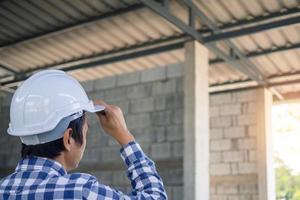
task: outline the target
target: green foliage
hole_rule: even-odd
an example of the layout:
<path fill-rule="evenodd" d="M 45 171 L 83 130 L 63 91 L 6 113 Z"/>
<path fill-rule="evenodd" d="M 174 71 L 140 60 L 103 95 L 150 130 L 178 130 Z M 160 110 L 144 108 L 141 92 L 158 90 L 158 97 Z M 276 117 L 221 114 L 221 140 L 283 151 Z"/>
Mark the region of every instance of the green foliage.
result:
<path fill-rule="evenodd" d="M 281 162 L 278 168 L 276 168 L 276 199 L 279 200 L 300 200 L 300 175 L 294 175 L 290 172 L 292 171 L 280 161 Z"/>

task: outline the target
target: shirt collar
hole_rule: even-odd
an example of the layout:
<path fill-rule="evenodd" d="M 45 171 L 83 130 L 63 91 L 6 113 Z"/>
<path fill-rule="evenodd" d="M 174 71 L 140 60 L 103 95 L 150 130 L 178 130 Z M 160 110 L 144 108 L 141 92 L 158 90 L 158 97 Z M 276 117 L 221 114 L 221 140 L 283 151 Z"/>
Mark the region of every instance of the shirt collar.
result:
<path fill-rule="evenodd" d="M 62 176 L 67 174 L 67 173 L 63 166 L 58 162 L 54 160 L 42 157 L 30 156 L 30 157 L 23 159 L 19 162 L 16 168 L 16 171 L 41 171 L 46 172 L 49 174 L 61 175 Z"/>

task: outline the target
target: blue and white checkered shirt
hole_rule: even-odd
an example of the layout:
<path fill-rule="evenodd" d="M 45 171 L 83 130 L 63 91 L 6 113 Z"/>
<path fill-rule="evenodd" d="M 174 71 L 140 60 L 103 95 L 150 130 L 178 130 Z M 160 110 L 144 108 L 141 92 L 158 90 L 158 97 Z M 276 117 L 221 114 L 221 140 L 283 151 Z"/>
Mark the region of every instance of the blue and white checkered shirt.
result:
<path fill-rule="evenodd" d="M 108 200 L 115 199 L 167 199 L 162 180 L 155 168 L 154 162 L 145 155 L 138 143 L 134 142 L 131 142 L 120 149 L 121 156 L 125 163 L 128 169 L 128 177 L 131 181 L 132 189 L 132 193 L 127 195 L 119 191 L 111 188 L 97 181 L 95 177 L 91 175 L 83 173 L 72 173 L 68 174 L 61 164 L 53 160 L 39 157 L 31 157 L 20 161 L 14 173 L 8 176 L 0 181 L 0 199 L 26 199 L 30 200 L 37 199 L 100 199 Z"/>

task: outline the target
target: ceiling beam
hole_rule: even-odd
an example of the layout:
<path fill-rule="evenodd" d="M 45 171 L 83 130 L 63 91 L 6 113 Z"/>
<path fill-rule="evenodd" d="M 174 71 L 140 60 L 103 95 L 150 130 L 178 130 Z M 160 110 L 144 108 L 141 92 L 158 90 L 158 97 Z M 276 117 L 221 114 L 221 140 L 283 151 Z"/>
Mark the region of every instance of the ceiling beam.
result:
<path fill-rule="evenodd" d="M 299 13 L 300 11 L 300 7 L 298 6 L 299 7 L 287 8 L 283 8 L 278 11 L 272 12 L 266 12 L 259 16 L 250 16 L 244 19 L 239 20 L 234 22 L 224 24 L 219 27 L 222 29 L 233 29 L 238 26 L 242 27 L 243 26 L 248 26 L 252 24 L 257 24 L 263 22 L 265 22 L 271 20 L 281 19 L 285 17 L 289 17 Z"/>
<path fill-rule="evenodd" d="M 284 27 L 282 26 L 287 26 L 300 23 L 300 16 L 295 16 L 297 17 L 292 17 L 269 22 L 252 26 L 250 27 L 242 28 L 238 30 L 235 30 L 229 31 L 213 34 L 204 38 L 204 42 L 207 43 L 230 39 L 243 36 L 246 35 L 254 34 L 260 32 L 274 29 Z"/>
<path fill-rule="evenodd" d="M 164 18 L 190 36 L 201 43 L 204 43 L 205 41 L 201 35 L 197 34 L 197 30 L 195 33 L 195 18 L 199 17 L 202 23 L 212 30 L 213 34 L 217 34 L 222 32 L 208 17 L 199 10 L 191 0 L 183 0 L 188 9 L 188 14 L 189 18 L 188 25 L 179 19 L 169 12 L 169 8 L 165 5 L 168 5 L 168 0 L 165 0 L 163 4 L 158 3 L 154 1 L 146 0 L 142 0 L 143 3 L 159 15 Z M 260 85 L 264 87 L 268 87 L 268 81 L 264 74 L 258 69 L 256 65 L 249 60 L 231 41 L 227 40 L 226 39 L 225 44 L 230 48 L 230 56 L 226 55 L 226 53 L 221 50 L 214 44 L 210 43 L 206 43 L 206 47 L 210 50 L 217 56 L 232 66 L 235 67 L 240 71 L 245 74 L 251 79 L 255 81 Z M 284 98 L 273 88 L 269 88 L 271 92 L 280 99 Z"/>
<path fill-rule="evenodd" d="M 97 67 L 101 64 L 103 65 L 121 61 L 128 60 L 151 55 L 158 53 L 163 53 L 168 51 L 177 50 L 183 48 L 184 44 L 190 37 L 177 36 L 175 37 L 173 36 L 165 39 L 161 39 L 149 42 L 147 44 L 135 45 L 129 48 L 128 47 L 99 54 L 88 58 L 72 61 L 70 61 L 59 64 L 43 67 L 43 69 L 57 68 L 61 68 L 62 70 L 69 71 L 72 69 L 83 69 Z M 273 47 L 269 49 L 265 49 L 260 51 L 251 52 L 245 55 L 249 58 L 254 58 L 259 56 L 266 55 L 278 52 L 282 52 L 286 51 L 300 48 L 300 43 L 291 45 L 278 47 Z M 3 85 L 8 84 L 15 82 L 24 80 L 33 73 L 38 70 L 36 69 L 32 70 L 28 70 L 23 73 L 28 75 L 7 81 L 1 81 L 2 79 L 6 79 L 11 76 L 8 75 L 0 77 L 0 81 Z M 210 61 L 210 65 L 225 62 L 221 59 L 218 58 Z"/>
<path fill-rule="evenodd" d="M 193 38 L 201 43 L 204 43 L 203 36 L 195 29 L 195 25 L 191 23 L 191 20 L 189 22 L 189 24 L 187 24 L 175 16 L 170 12 L 168 7 L 165 6 L 169 4 L 161 4 L 153 0 L 141 0 L 144 4 L 156 13 L 174 25 Z M 221 50 L 214 44 L 209 43 L 205 46 L 217 56 L 236 68 L 249 77 L 254 80 L 255 80 L 261 84 L 265 84 L 264 83 L 262 75 L 259 76 L 251 71 L 248 66 L 241 66 L 244 64 L 236 62 L 236 57 L 241 57 L 239 58 L 244 59 L 240 52 L 236 51 L 232 48 L 234 56 L 232 56 Z M 188 1 L 183 1 L 187 4 L 189 13 L 189 19 L 194 19 L 195 16 L 199 16 L 200 11 L 194 6 L 192 2 Z M 210 24 L 204 22 L 204 24 L 211 28 Z M 207 19 L 203 20 L 201 21 L 208 21 Z"/>
<path fill-rule="evenodd" d="M 83 59 L 81 58 L 77 60 L 72 60 L 61 63 L 56 64 L 42 67 L 44 69 L 52 68 L 53 67 L 66 65 L 69 66 L 84 59 L 87 64 L 89 59 L 96 59 L 103 56 L 110 54 L 114 54 L 125 53 L 134 49 L 141 49 L 139 56 L 145 56 L 149 55 L 150 51 L 143 51 L 142 49 L 153 45 L 157 45 L 156 49 L 152 51 L 153 53 L 158 52 L 162 53 L 165 50 L 170 49 L 174 50 L 179 49 L 183 47 L 185 42 L 190 38 L 184 34 L 177 36 L 172 36 L 168 38 L 155 40 L 150 42 L 146 42 L 142 44 L 136 45 L 107 52 L 94 55 Z M 246 57 L 251 58 L 264 55 L 291 50 L 298 49 L 300 48 L 300 42 L 295 44 L 289 44 L 282 46 L 275 46 L 271 48 L 267 49 L 261 49 L 258 51 L 251 52 L 247 54 L 246 53 Z M 12 74 L 17 74 L 18 72 L 10 67 L 0 64 L 0 68 L 4 69 Z M 210 64 L 215 64 L 225 62 L 221 59 L 217 58 L 210 61 Z M 21 73 L 29 73 L 34 72 L 34 70 L 28 70 Z M 0 76 L 0 80 L 8 77 L 11 75 L 6 75 L 1 77 Z M 133 57 L 126 56 L 127 59 L 133 59 Z M 116 59 L 119 61 L 121 59 Z M 172 43 L 172 45 L 169 44 Z"/>
<path fill-rule="evenodd" d="M 4 65 L 0 63 L 0 68 L 8 72 L 9 73 L 14 75 L 18 74 L 18 71 L 15 70 L 10 67 L 9 67 L 6 65 Z"/>
<path fill-rule="evenodd" d="M 9 87 L 6 87 L 0 86 L 0 91 L 1 91 L 7 92 L 12 94 L 16 91 L 15 90 Z"/>
<path fill-rule="evenodd" d="M 52 66 L 48 66 L 37 69 L 29 70 L 23 72 L 23 76 L 16 77 L 10 80 L 1 82 L 1 78 L 0 81 L 3 86 L 11 84 L 15 82 L 19 82 L 24 80 L 37 71 L 44 69 L 60 69 L 66 71 L 70 71 L 80 69 L 99 67 L 99 65 L 103 65 L 137 58 L 144 56 L 156 54 L 183 48 L 184 44 L 185 38 L 175 36 L 169 37 L 171 38 L 164 39 L 164 43 L 168 43 L 165 45 L 161 45 L 161 41 L 152 41 L 142 45 L 135 45 L 129 48 L 127 47 L 122 49 L 110 51 L 108 52 L 102 53 L 92 57 L 75 61 L 58 64 Z M 4 77 L 0 77 L 3 78 L 9 78 L 6 76 Z"/>
<path fill-rule="evenodd" d="M 270 91 L 276 96 L 280 99 L 283 99 L 283 96 L 277 91 L 273 88 L 270 87 L 267 78 L 250 59 L 247 58 L 239 48 L 237 48 L 235 44 L 231 42 L 228 37 L 228 39 L 224 40 L 224 44 L 230 49 L 230 54 L 237 60 L 239 60 L 235 63 L 229 63 L 235 67 L 240 71 L 245 74 L 251 79 L 255 81 L 261 86 L 269 88 Z M 213 34 L 218 34 L 222 33 L 222 30 L 217 27 L 207 16 L 198 9 L 192 1 L 193 0 L 184 0 L 185 3 L 188 8 L 193 12 L 190 13 L 194 14 L 193 13 L 198 17 L 199 17 L 203 24 L 207 25 L 212 31 Z M 248 73 L 245 73 L 243 66 L 248 68 Z M 208 48 L 212 42 L 208 42 L 210 43 L 205 43 Z M 273 28 L 273 26 L 269 26 L 269 28 Z M 216 54 L 216 55 L 220 57 L 218 54 Z M 263 30 L 267 30 L 265 29 L 260 29 Z M 224 58 L 221 57 L 223 60 Z M 228 62 L 227 60 L 224 61 Z M 242 62 L 237 62 L 240 61 Z"/>
<path fill-rule="evenodd" d="M 237 82 L 218 84 L 214 84 L 210 85 L 210 90 L 209 88 L 210 93 L 221 93 L 227 91 L 233 91 L 247 89 L 254 89 L 260 87 L 255 81 L 248 79 L 249 80 L 235 81 Z M 295 84 L 299 84 L 300 86 L 300 79 L 294 79 L 295 74 L 291 74 L 293 75 L 281 75 L 273 76 L 272 78 L 268 78 L 268 82 L 269 82 L 268 88 L 272 88 L 276 89 L 276 87 L 293 85 Z M 286 96 L 283 94 L 279 94 L 284 98 Z M 279 99 L 284 100 L 282 98 L 278 98 L 278 96 L 275 97 Z M 300 73 L 299 71 L 298 74 L 297 72 L 299 78 Z M 288 80 L 289 78 L 293 79 L 294 80 Z"/>
<path fill-rule="evenodd" d="M 284 100 L 283 101 L 277 98 L 272 99 L 274 100 L 274 104 L 290 103 L 299 103 L 300 101 L 300 92 L 298 91 L 296 92 L 292 92 L 286 93 L 282 96 L 284 96 Z"/>
<path fill-rule="evenodd" d="M 259 56 L 268 55 L 273 53 L 277 53 L 291 50 L 295 50 L 300 48 L 300 43 L 295 43 L 297 44 L 289 44 L 282 46 L 275 46 L 268 49 L 261 49 L 258 51 L 257 51 L 250 52 L 244 55 L 249 58 L 254 58 Z M 210 64 L 215 64 L 225 62 L 221 59 L 217 58 L 217 59 L 212 60 L 211 59 Z"/>
<path fill-rule="evenodd" d="M 234 66 L 242 72 L 247 75 L 251 78 L 256 81 L 260 84 L 262 85 L 266 85 L 264 74 L 250 61 L 247 58 L 239 48 L 234 44 L 230 41 L 225 40 L 224 44 L 230 49 L 230 55 L 236 60 L 243 61 L 238 64 L 242 65 L 241 67 L 237 65 L 238 66 L 232 65 Z M 213 34 L 218 34 L 222 32 L 223 30 L 221 29 L 210 20 L 205 14 L 201 12 L 191 0 L 183 0 L 186 5 L 191 11 L 191 13 L 194 13 L 197 17 L 201 18 L 200 19 L 204 26 L 205 25 L 211 30 Z M 248 73 L 243 72 L 243 66 L 248 70 Z M 205 43 L 205 38 L 203 38 L 203 42 Z M 207 47 L 211 46 L 208 44 L 206 44 Z M 250 74 L 254 74 L 251 77 Z"/>
<path fill-rule="evenodd" d="M 213 84 L 209 86 L 209 90 L 210 94 L 223 93 L 223 92 L 236 91 L 247 89 L 255 89 L 260 87 L 257 82 L 249 79 L 248 80 L 238 81 L 230 83 L 217 84 Z M 273 87 L 275 88 L 281 86 L 286 86 L 290 85 L 299 84 L 300 86 L 300 72 L 299 72 L 295 74 L 285 75 L 280 75 L 274 76 L 268 79 L 269 83 L 270 81 L 269 87 Z M 10 87 L 15 87 L 21 82 L 25 80 L 26 79 L 24 79 L 17 82 L 14 82 L 9 85 L 5 86 L 0 86 L 0 90 L 6 91 L 10 93 L 14 93 L 15 90 Z M 286 100 L 286 95 L 284 94 L 279 94 L 282 95 L 283 99 L 279 99 L 279 98 L 275 96 L 276 100 L 281 100 L 279 101 Z M 294 77 L 298 75 L 298 78 Z M 297 96 L 299 97 L 299 91 Z M 287 80 L 291 78 L 292 80 Z"/>
<path fill-rule="evenodd" d="M 126 60 L 131 59 L 138 58 L 138 57 L 151 55 L 153 53 L 161 53 L 172 50 L 176 50 L 184 47 L 184 43 L 190 38 L 183 35 L 178 36 L 172 36 L 168 38 L 156 40 L 142 44 L 136 45 L 129 47 L 119 49 L 91 56 L 84 59 L 74 60 L 69 61 L 62 63 L 46 66 L 42 68 L 45 69 L 56 67 L 60 67 L 62 68 L 75 65 L 77 62 L 81 61 L 85 63 L 85 64 L 89 63 L 93 60 L 100 60 L 102 57 L 110 55 L 114 56 L 113 60 L 121 61 L 119 57 L 114 55 L 121 54 L 126 54 Z M 295 44 L 290 44 L 282 46 L 275 46 L 268 49 L 263 49 L 256 51 L 250 52 L 245 55 L 249 58 L 254 58 L 260 56 L 292 50 L 299 49 L 300 47 L 300 42 Z M 221 59 L 217 58 L 213 60 L 210 60 L 210 65 L 225 62 Z M 133 51 L 138 49 L 140 53 L 131 56 L 125 52 Z M 28 70 L 23 73 L 30 73 L 34 72 L 34 70 Z M 1 76 L 0 81 L 2 78 L 6 78 L 9 76 Z M 153 49 L 151 51 L 147 50 L 149 48 Z M 105 62 L 106 65 L 110 63 Z M 93 67 L 92 65 L 89 67 Z"/>

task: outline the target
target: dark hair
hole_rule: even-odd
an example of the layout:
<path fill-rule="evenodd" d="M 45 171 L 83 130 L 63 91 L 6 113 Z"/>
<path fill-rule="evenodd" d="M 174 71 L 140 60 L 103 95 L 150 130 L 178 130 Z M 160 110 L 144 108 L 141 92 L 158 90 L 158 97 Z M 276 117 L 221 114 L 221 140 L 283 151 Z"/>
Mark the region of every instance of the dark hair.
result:
<path fill-rule="evenodd" d="M 37 156 L 50 158 L 52 159 L 60 155 L 61 152 L 65 150 L 65 147 L 63 143 L 63 138 L 61 138 L 47 143 L 35 145 L 26 145 L 22 143 L 22 146 L 21 155 L 23 159 L 27 157 L 33 156 Z M 73 131 L 71 136 L 78 144 L 82 145 L 83 141 L 83 127 L 85 120 L 85 113 L 84 111 L 82 116 L 70 122 L 68 128 L 71 128 Z"/>

